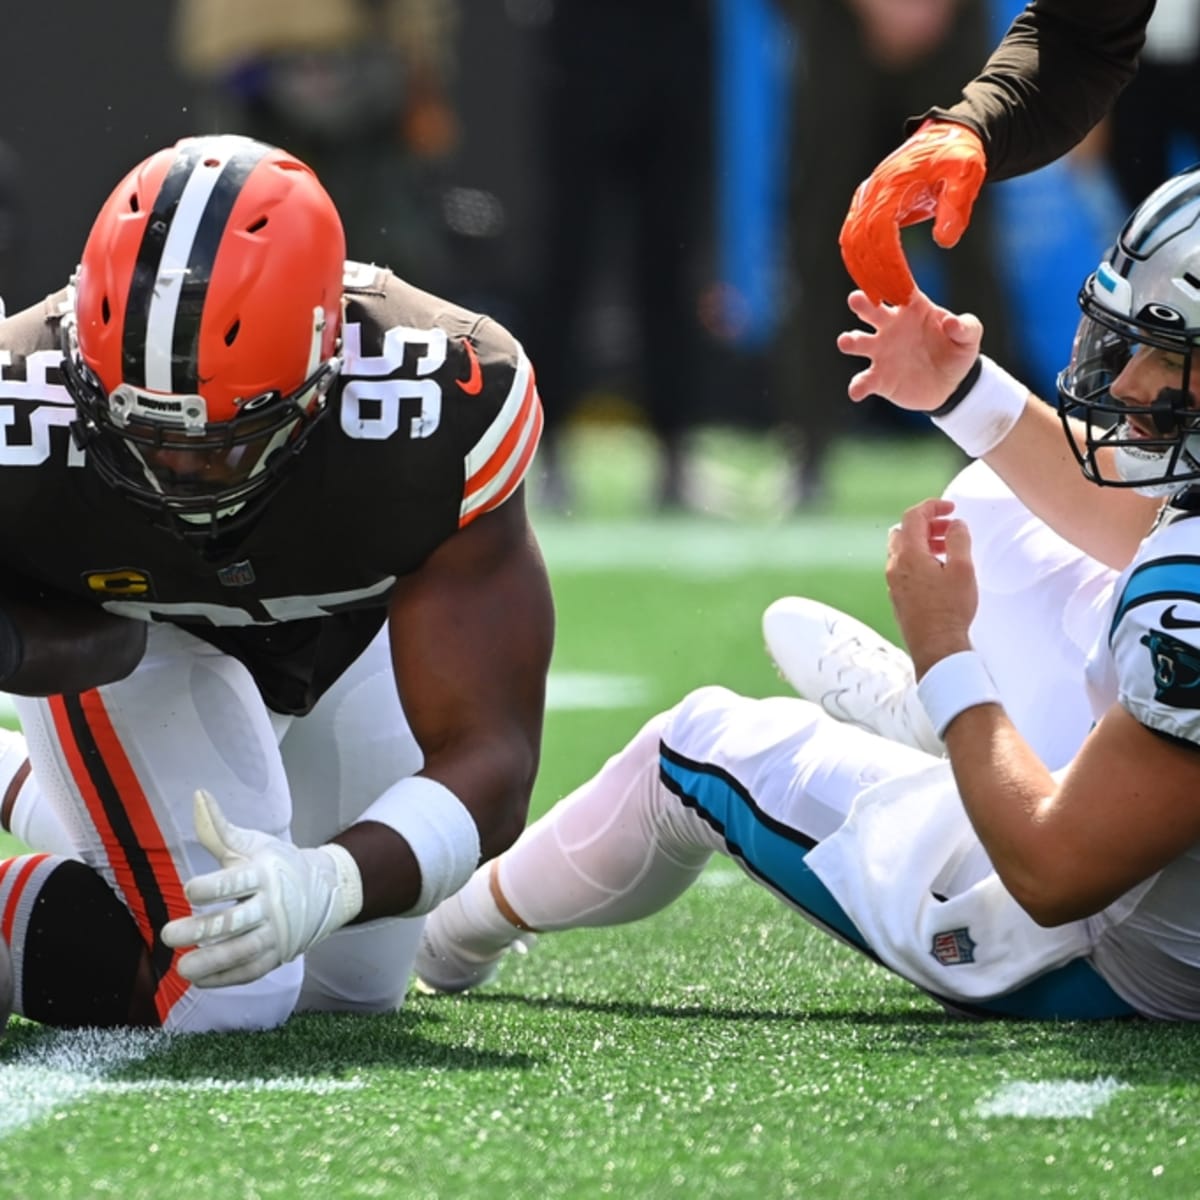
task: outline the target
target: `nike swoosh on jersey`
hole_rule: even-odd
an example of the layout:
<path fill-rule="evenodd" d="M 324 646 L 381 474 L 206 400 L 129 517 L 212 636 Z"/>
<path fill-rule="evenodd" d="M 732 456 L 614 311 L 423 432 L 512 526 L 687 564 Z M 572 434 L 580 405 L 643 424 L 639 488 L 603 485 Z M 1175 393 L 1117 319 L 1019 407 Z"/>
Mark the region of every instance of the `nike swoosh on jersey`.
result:
<path fill-rule="evenodd" d="M 461 339 L 468 358 L 469 370 L 467 380 L 455 379 L 457 386 L 467 395 L 478 395 L 482 388 L 482 371 L 476 350 L 469 338 L 465 337 Z"/>
<path fill-rule="evenodd" d="M 1164 629 L 1200 629 L 1200 620 L 1193 621 L 1176 617 L 1175 613 L 1176 605 L 1172 604 L 1162 613 L 1161 624 Z"/>

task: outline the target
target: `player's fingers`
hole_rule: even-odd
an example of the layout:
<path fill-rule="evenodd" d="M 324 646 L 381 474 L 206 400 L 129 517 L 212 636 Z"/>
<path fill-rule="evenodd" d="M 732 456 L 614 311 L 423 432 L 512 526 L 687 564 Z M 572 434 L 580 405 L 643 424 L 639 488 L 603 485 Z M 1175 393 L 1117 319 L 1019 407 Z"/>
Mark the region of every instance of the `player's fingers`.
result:
<path fill-rule="evenodd" d="M 185 884 L 185 893 L 192 905 L 203 905 L 225 900 L 243 899 L 259 891 L 262 885 L 260 872 L 255 864 L 243 862 L 236 865 L 194 877 Z"/>
<path fill-rule="evenodd" d="M 871 358 L 874 334 L 861 330 L 847 330 L 839 334 L 836 340 L 836 344 L 840 352 L 848 356 L 854 357 Z"/>
<path fill-rule="evenodd" d="M 872 366 L 852 376 L 846 391 L 849 399 L 855 402 L 860 402 L 869 396 L 875 394 L 877 390 L 874 384 L 876 373 Z"/>
<path fill-rule="evenodd" d="M 943 248 L 950 248 L 957 244 L 969 224 L 975 200 L 983 180 L 983 171 L 966 171 L 961 178 L 947 180 L 939 195 L 936 208 L 933 236 L 936 243 Z"/>
<path fill-rule="evenodd" d="M 164 926 L 162 936 L 164 943 L 177 948 L 218 942 L 241 935 L 263 924 L 267 918 L 266 908 L 260 895 L 216 912 L 199 914 L 177 919 Z"/>
<path fill-rule="evenodd" d="M 935 524 L 944 520 L 953 509 L 953 502 L 939 497 L 924 500 L 906 509 L 899 524 L 895 544 L 897 551 L 906 549 L 927 551 Z M 939 529 L 944 526 L 937 524 Z"/>
<path fill-rule="evenodd" d="M 259 976 L 261 963 L 270 959 L 274 946 L 274 937 L 266 929 L 257 929 L 237 938 L 200 947 L 182 955 L 177 965 L 180 976 L 203 986 L 220 986 L 219 980 L 226 982 L 246 982 Z"/>
<path fill-rule="evenodd" d="M 942 329 L 946 336 L 958 346 L 977 346 L 982 342 L 983 326 L 978 317 L 972 313 L 947 314 L 942 322 Z"/>
<path fill-rule="evenodd" d="M 853 264 L 847 262 L 847 268 L 863 292 L 875 303 L 886 303 L 899 306 L 908 302 L 916 290 L 915 281 L 902 252 L 898 227 L 893 227 L 890 235 L 874 238 L 871 251 Z"/>
<path fill-rule="evenodd" d="M 250 983 L 262 977 L 279 965 L 272 955 L 260 955 L 253 960 L 225 970 L 213 971 L 189 980 L 194 986 L 202 988 L 215 988 Z"/>
<path fill-rule="evenodd" d="M 889 309 L 884 303 L 874 300 L 865 292 L 861 289 L 856 289 L 847 295 L 847 306 L 853 314 L 865 323 L 877 328 L 879 323 L 887 317 Z"/>
<path fill-rule="evenodd" d="M 915 282 L 903 254 L 900 238 L 899 218 L 889 197 L 885 196 L 873 202 L 866 202 L 850 212 L 839 239 L 844 263 L 851 277 L 873 303 L 905 304 L 915 290 Z"/>
<path fill-rule="evenodd" d="M 966 523 L 961 520 L 954 520 L 949 522 L 945 535 L 946 555 L 948 565 L 970 567 L 972 562 L 971 555 L 971 539 L 969 530 Z"/>

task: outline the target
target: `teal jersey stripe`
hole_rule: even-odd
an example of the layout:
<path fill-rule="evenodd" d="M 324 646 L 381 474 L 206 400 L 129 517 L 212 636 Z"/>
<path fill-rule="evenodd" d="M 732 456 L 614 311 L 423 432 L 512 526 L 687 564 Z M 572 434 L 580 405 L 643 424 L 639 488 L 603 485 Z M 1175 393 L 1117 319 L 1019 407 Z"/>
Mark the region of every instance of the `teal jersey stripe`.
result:
<path fill-rule="evenodd" d="M 1109 633 L 1110 642 L 1118 624 L 1130 609 L 1140 604 L 1161 599 L 1200 602 L 1200 558 L 1189 556 L 1175 556 L 1152 561 L 1136 568 L 1127 580 L 1115 610 Z"/>

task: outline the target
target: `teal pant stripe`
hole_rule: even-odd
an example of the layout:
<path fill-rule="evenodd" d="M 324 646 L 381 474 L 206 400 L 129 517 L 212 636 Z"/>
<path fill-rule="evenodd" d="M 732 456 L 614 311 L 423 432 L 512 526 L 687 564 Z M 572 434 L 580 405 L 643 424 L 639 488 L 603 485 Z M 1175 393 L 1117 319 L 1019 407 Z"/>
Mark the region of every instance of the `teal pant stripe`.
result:
<path fill-rule="evenodd" d="M 715 768 L 700 768 L 678 758 L 665 748 L 660 760 L 663 781 L 687 806 L 692 807 L 724 838 L 731 854 L 741 860 L 751 872 L 791 902 L 873 958 L 874 954 L 836 900 L 804 860 L 815 842 L 764 815 L 740 786 Z"/>
<path fill-rule="evenodd" d="M 1010 993 L 977 1003 L 974 1007 L 987 1014 L 1037 1019 L 1092 1020 L 1137 1016 L 1136 1011 L 1117 995 L 1086 959 L 1080 958 L 1045 974 Z"/>
<path fill-rule="evenodd" d="M 661 777 L 665 785 L 723 837 L 731 855 L 743 862 L 749 871 L 807 915 L 840 936 L 874 961 L 880 960 L 830 892 L 804 861 L 815 841 L 764 814 L 740 784 L 715 766 L 691 763 L 664 746 L 660 756 Z M 1084 1020 L 1134 1016 L 1136 1012 L 1111 989 L 1085 959 L 1077 959 L 1007 994 L 979 1003 L 945 999 L 953 1009 L 987 1015 L 1035 1019 Z"/>

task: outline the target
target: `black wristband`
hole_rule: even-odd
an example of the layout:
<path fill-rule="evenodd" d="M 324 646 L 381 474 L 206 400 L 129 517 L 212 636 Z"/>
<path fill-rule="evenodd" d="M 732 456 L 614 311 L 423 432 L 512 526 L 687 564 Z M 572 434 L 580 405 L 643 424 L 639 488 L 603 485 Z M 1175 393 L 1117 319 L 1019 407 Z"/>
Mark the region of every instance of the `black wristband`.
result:
<path fill-rule="evenodd" d="M 982 359 L 978 356 L 966 375 L 942 405 L 935 409 L 928 412 L 929 417 L 944 417 L 954 410 L 966 397 L 978 382 L 982 368 Z"/>
<path fill-rule="evenodd" d="M 20 630 L 1 604 L 0 606 L 0 688 L 4 687 L 16 676 L 24 660 L 24 643 Z"/>

